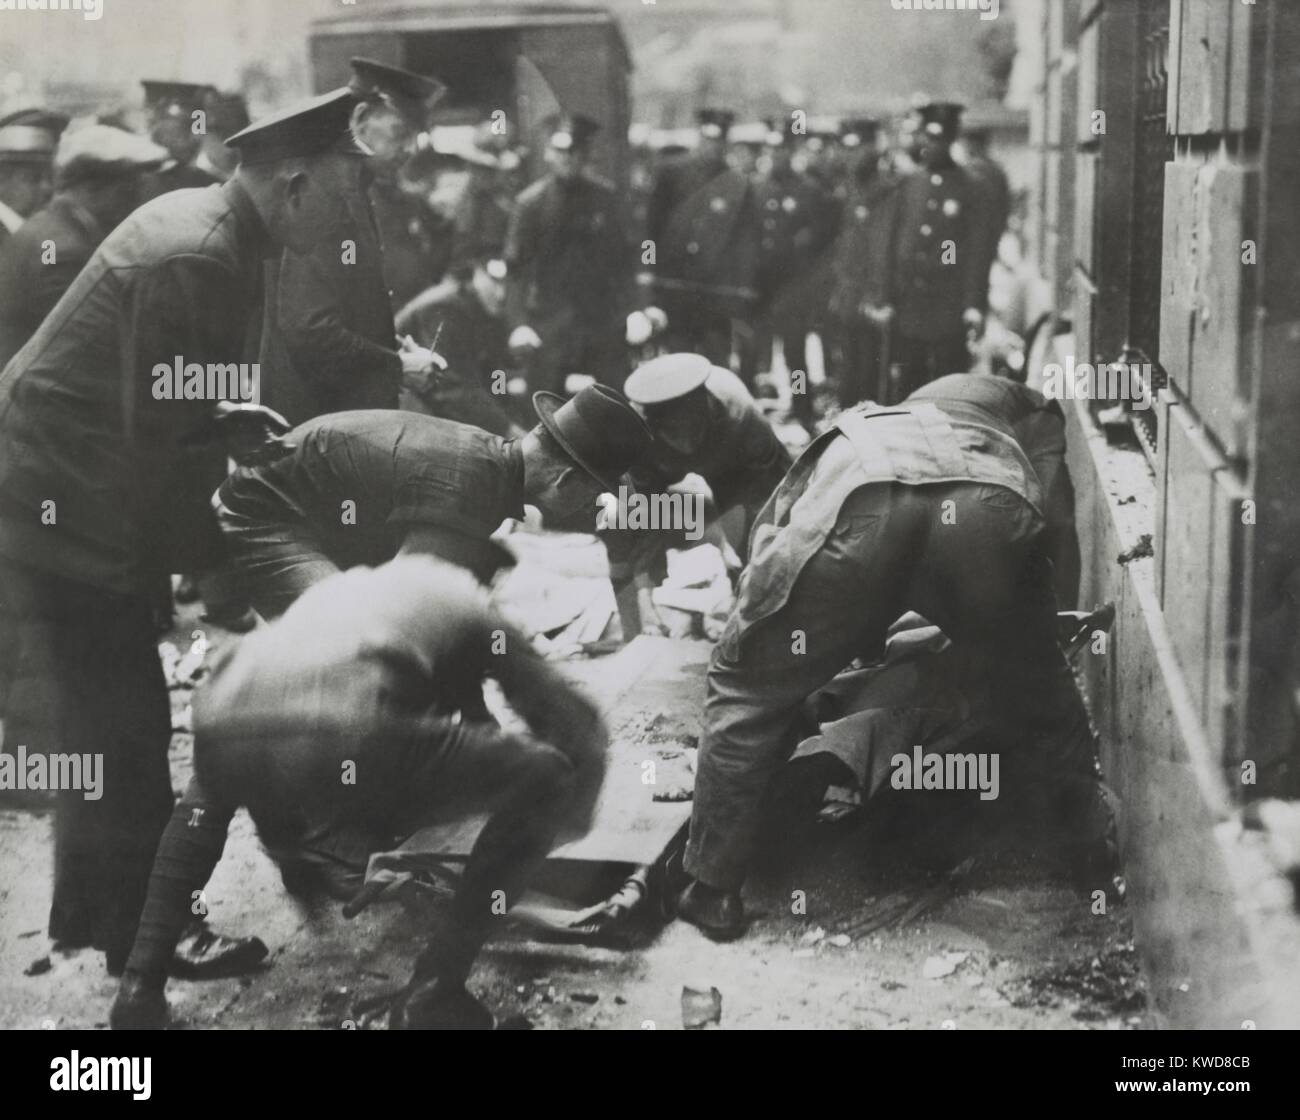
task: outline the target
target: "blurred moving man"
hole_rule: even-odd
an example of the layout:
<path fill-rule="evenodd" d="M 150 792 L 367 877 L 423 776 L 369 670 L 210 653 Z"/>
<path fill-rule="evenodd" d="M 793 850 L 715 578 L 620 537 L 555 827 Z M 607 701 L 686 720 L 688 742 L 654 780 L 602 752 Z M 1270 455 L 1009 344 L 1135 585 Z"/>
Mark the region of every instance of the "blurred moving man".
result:
<path fill-rule="evenodd" d="M 223 558 L 221 534 L 211 508 L 211 461 L 258 442 L 270 418 L 253 406 L 232 410 L 215 378 L 179 400 L 159 373 L 180 361 L 202 370 L 235 368 L 254 354 L 263 261 L 286 245 L 305 252 L 359 189 L 360 154 L 347 127 L 352 98 L 338 90 L 267 118 L 229 141 L 241 154 L 241 167 L 229 183 L 215 190 L 172 192 L 141 207 L 107 236 L 34 335 L 0 374 L 0 652 L 41 680 L 44 695 L 6 701 L 6 738 L 34 752 L 102 759 L 103 788 L 59 791 L 50 936 L 68 946 L 92 945 L 105 951 L 110 972 L 120 972 L 134 936 L 154 851 L 173 804 L 167 760 L 172 718 L 156 645 L 150 597 L 170 572 L 203 569 Z"/>
<path fill-rule="evenodd" d="M 210 86 L 191 83 L 146 80 L 142 82 L 149 136 L 152 141 L 167 150 L 169 158 L 157 172 L 149 176 L 144 189 L 145 201 L 174 190 L 206 187 L 221 181 L 220 177 L 196 164 L 207 131 L 205 101 L 214 92 Z"/>
<path fill-rule="evenodd" d="M 337 574 L 309 591 L 277 622 L 248 636 L 223 655 L 194 699 L 194 776 L 173 813 L 158 850 L 142 921 L 110 1018 L 114 1029 L 165 1028 L 168 1016 L 164 990 L 170 958 L 196 893 L 204 890 L 220 858 L 234 810 L 246 806 L 292 895 L 352 899 L 361 887 L 368 857 L 429 824 L 487 808 L 491 816 L 473 846 L 452 904 L 441 914 L 388 1021 L 393 1029 L 480 1029 L 493 1027 L 493 1014 L 466 991 L 465 982 L 495 919 L 494 904 L 503 896 L 513 906 L 557 840 L 586 833 L 603 778 L 608 738 L 593 705 L 496 613 L 469 577 L 429 558 L 403 557 L 380 567 Z M 482 709 L 481 683 L 493 676 L 528 732 L 503 731 Z"/>
<path fill-rule="evenodd" d="M 55 195 L 47 206 L 37 212 L 0 246 L 0 368 L 27 342 L 105 237 L 136 208 L 141 199 L 143 174 L 159 167 L 168 156 L 165 150 L 139 136 L 96 123 L 62 135 L 55 159 Z"/>

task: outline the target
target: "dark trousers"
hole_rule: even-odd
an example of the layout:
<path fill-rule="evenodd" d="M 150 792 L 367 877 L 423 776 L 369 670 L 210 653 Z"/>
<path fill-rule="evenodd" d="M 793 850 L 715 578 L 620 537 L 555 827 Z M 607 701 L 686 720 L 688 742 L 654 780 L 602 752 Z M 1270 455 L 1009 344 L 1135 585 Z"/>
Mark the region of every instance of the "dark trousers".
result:
<path fill-rule="evenodd" d="M 702 354 L 715 365 L 729 369 L 731 365 L 733 324 L 731 315 L 707 296 L 674 292 L 660 294 L 660 305 L 668 319 L 663 345 L 665 352 L 688 352 Z"/>
<path fill-rule="evenodd" d="M 304 525 L 275 525 L 238 513 L 217 502 L 215 507 L 232 570 L 231 579 L 260 615 L 268 621 L 280 616 L 309 588 L 341 570 L 327 554 L 323 544 Z"/>
<path fill-rule="evenodd" d="M 933 337 L 920 338 L 908 337 L 895 330 L 891 342 L 891 366 L 898 370 L 897 378 L 891 377 L 891 400 L 878 402 L 891 405 L 899 403 L 914 391 L 947 374 L 970 371 L 971 361 L 964 328 L 956 332 L 936 333 Z"/>
<path fill-rule="evenodd" d="M 123 596 L 55 577 L 11 562 L 0 562 L 0 641 L 9 659 L 4 717 L 6 750 L 13 752 L 21 743 L 32 754 L 102 755 L 100 797 L 89 801 L 84 790 L 61 790 L 56 795 L 54 882 L 49 935 L 71 946 L 92 945 L 106 952 L 111 970 L 120 970 L 129 950 L 143 904 L 154 853 L 173 802 L 168 763 L 171 722 L 167 688 L 158 656 L 151 606 L 148 598 Z"/>
<path fill-rule="evenodd" d="M 889 395 L 888 391 L 883 392 L 880 378 L 882 357 L 883 331 L 863 318 L 849 322 L 837 321 L 828 326 L 825 338 L 825 350 L 829 368 L 828 372 L 835 384 L 838 401 L 842 408 L 848 408 L 860 402 L 870 400 L 885 404 Z"/>
<path fill-rule="evenodd" d="M 954 642 L 973 646 L 990 672 L 989 685 L 998 716 L 1034 746 L 1034 772 L 1051 773 L 1056 781 L 1091 782 L 1094 768 L 1086 714 L 1067 664 L 1055 640 L 1055 609 L 1050 568 L 1038 549 L 1038 521 L 1025 501 L 1008 490 L 972 482 L 917 487 L 883 483 L 861 487 L 847 500 L 829 537 L 801 569 L 784 605 L 743 632 L 735 612 L 711 660 L 686 869 L 699 880 L 721 889 L 739 889 L 755 849 L 762 803 L 770 781 L 796 745 L 794 731 L 802 702 L 859 656 L 878 658 L 889 626 L 907 610 L 915 610 L 942 628 Z M 782 560 L 770 553 L 755 562 L 745 580 L 753 580 L 756 566 Z"/>

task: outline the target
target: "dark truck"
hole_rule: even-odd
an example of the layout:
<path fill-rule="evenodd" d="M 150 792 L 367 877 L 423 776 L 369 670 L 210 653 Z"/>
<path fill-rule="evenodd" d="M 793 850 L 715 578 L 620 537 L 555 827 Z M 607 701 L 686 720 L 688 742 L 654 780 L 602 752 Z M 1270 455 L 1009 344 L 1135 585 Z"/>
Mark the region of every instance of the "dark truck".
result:
<path fill-rule="evenodd" d="M 501 109 L 529 151 L 529 179 L 543 174 L 540 154 L 545 148 L 544 120 L 558 110 L 587 114 L 603 124 L 593 150 L 593 169 L 623 190 L 628 180 L 629 74 L 632 66 L 619 25 L 610 11 L 598 6 L 556 3 L 456 3 L 443 0 L 425 0 L 413 3 L 366 3 L 314 21 L 309 35 L 313 81 L 317 93 L 346 84 L 350 76 L 349 58 L 360 55 L 434 77 L 446 83 L 450 90 L 435 112 L 436 125 L 473 125 L 490 119 Z"/>

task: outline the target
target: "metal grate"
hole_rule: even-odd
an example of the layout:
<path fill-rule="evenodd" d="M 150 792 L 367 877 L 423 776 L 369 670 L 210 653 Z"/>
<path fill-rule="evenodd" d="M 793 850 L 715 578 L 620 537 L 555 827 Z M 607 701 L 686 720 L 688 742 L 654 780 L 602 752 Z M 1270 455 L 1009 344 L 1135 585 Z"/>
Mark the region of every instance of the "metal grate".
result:
<path fill-rule="evenodd" d="M 1134 165 L 1134 222 L 1132 250 L 1128 349 L 1153 364 L 1157 383 L 1164 378 L 1158 361 L 1161 308 L 1161 281 L 1165 163 L 1173 157 L 1173 140 L 1166 131 L 1169 35 L 1169 5 L 1165 3 L 1142 3 L 1138 9 L 1138 33 L 1141 46 L 1137 95 L 1137 142 Z M 1149 456 L 1154 456 L 1157 440 L 1157 418 L 1155 408 L 1129 413 L 1133 428 Z"/>

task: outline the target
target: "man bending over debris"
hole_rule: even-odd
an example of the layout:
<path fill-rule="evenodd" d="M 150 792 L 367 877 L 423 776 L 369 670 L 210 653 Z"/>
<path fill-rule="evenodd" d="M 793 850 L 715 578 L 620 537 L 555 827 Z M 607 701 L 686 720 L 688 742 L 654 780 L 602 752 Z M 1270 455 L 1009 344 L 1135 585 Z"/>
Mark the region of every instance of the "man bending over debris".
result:
<path fill-rule="evenodd" d="M 751 559 L 725 632 L 712 657 L 686 870 L 695 878 L 679 899 L 679 914 L 716 939 L 736 937 L 745 929 L 740 891 L 753 853 L 764 795 L 776 770 L 790 754 L 800 705 L 855 658 L 878 661 L 887 629 L 905 612 L 912 609 L 940 627 L 956 646 L 974 649 L 1001 720 L 1033 749 L 1036 772 L 1055 775 L 1055 787 L 1037 791 L 1070 839 L 1077 866 L 1101 862 L 1105 825 L 1087 716 L 1056 638 L 1051 565 L 1041 548 L 1044 497 L 1064 463 L 1041 455 L 1043 445 L 1062 446 L 1060 409 L 1027 387 L 993 376 L 960 374 L 938 379 L 889 410 L 867 404 L 847 411 L 802 455 L 761 513 L 751 538 Z"/>
<path fill-rule="evenodd" d="M 704 479 L 712 497 L 707 525 L 656 525 L 628 529 L 612 519 L 615 529 L 601 535 L 609 555 L 612 579 L 628 639 L 640 631 L 667 632 L 650 599 L 651 583 L 662 577 L 663 556 L 668 547 L 683 547 L 683 541 L 710 539 L 737 569 L 743 557 L 736 557 L 716 518 L 738 508 L 744 516 L 739 536 L 743 543 L 756 516 L 791 465 L 790 455 L 738 376 L 697 354 L 679 353 L 662 355 L 641 365 L 627 380 L 623 391 L 644 417 L 655 443 L 647 460 L 630 472 L 637 491 L 651 497 L 682 490 L 688 474 Z"/>
<path fill-rule="evenodd" d="M 487 807 L 492 816 L 474 845 L 454 900 L 438 925 L 389 1017 L 393 1028 L 486 1028 L 493 1016 L 463 987 L 490 926 L 494 899 L 516 900 L 561 834 L 585 833 L 604 775 L 606 734 L 596 708 L 494 612 L 469 575 L 428 557 L 401 557 L 376 569 L 360 568 L 333 577 L 306 592 L 278 621 L 249 635 L 219 658 L 194 703 L 194 777 L 171 818 L 158 851 L 140 926 L 112 1012 L 114 1029 L 162 1028 L 168 1022 L 164 986 L 173 947 L 221 855 L 229 823 L 236 808 L 246 806 L 292 894 L 322 892 L 347 900 L 359 890 L 369 854 L 434 821 Z M 507 733 L 490 720 L 474 721 L 466 713 L 490 674 L 531 733 Z"/>
<path fill-rule="evenodd" d="M 289 452 L 270 463 L 236 470 L 219 489 L 213 503 L 232 558 L 246 579 L 251 602 L 266 619 L 277 617 L 306 589 L 342 569 L 361 564 L 378 565 L 402 552 L 430 554 L 489 578 L 501 555 L 489 539 L 505 519 L 522 519 L 525 501 L 538 507 L 548 528 L 593 530 L 599 493 L 616 489 L 619 477 L 648 451 L 651 439 L 643 423 L 617 391 L 599 385 L 588 387 L 569 401 L 542 391 L 533 396 L 539 424 L 520 440 L 506 440 L 469 425 L 409 412 L 372 410 L 326 414 L 293 429 L 284 439 Z"/>

